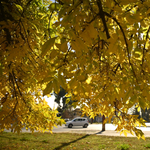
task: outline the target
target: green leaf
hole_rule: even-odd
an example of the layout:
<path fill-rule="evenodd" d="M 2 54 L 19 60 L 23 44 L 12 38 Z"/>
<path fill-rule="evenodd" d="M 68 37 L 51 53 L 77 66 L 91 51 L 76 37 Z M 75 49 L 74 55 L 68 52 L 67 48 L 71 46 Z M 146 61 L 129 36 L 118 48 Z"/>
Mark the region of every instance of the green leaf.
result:
<path fill-rule="evenodd" d="M 48 40 L 48 41 L 43 44 L 45 45 L 42 45 L 42 51 L 41 55 L 42 57 L 45 56 L 48 51 L 48 49 L 49 51 L 54 44 L 55 43 L 55 39 L 58 37 L 55 37 Z"/>

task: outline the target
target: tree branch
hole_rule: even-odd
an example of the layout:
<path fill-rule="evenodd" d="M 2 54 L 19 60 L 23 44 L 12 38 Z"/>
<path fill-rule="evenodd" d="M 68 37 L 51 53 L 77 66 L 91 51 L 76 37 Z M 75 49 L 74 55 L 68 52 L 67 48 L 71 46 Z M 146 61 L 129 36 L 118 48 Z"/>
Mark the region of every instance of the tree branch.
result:
<path fill-rule="evenodd" d="M 97 4 L 99 9 L 99 15 L 102 20 L 103 25 L 106 32 L 107 39 L 111 38 L 110 37 L 109 33 L 106 22 L 105 17 L 105 13 L 103 11 L 101 0 L 97 0 Z"/>
<path fill-rule="evenodd" d="M 133 74 L 135 77 L 137 81 L 136 75 L 134 70 L 133 65 L 131 62 L 130 53 L 129 54 L 129 49 L 126 36 L 125 35 L 124 31 L 122 27 L 116 18 L 106 12 L 104 12 L 105 15 L 110 18 L 114 20 L 120 28 L 121 32 L 122 32 L 123 36 L 126 46 L 127 52 L 129 63 L 132 69 L 133 73 Z"/>
<path fill-rule="evenodd" d="M 50 31 L 50 22 L 53 12 L 53 10 L 51 14 L 50 14 L 48 26 L 49 38 L 51 38 Z"/>

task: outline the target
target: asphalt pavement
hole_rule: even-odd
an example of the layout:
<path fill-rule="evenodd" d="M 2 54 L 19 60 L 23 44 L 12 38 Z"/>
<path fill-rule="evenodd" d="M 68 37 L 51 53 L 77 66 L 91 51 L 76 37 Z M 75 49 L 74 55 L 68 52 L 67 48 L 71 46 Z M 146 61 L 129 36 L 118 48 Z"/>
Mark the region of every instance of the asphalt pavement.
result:
<path fill-rule="evenodd" d="M 105 127 L 106 130 L 104 131 L 102 131 L 102 124 L 89 124 L 88 128 L 84 128 L 76 126 L 77 127 L 68 128 L 63 125 L 64 126 L 59 126 L 58 128 L 54 128 L 53 131 L 53 133 L 80 133 L 93 134 L 105 136 L 126 136 L 122 133 L 123 134 L 119 134 L 121 133 L 114 130 L 118 127 L 112 124 L 106 124 Z M 137 128 L 142 130 L 145 136 L 146 137 L 150 137 L 150 123 L 146 123 L 147 127 L 137 127 Z M 133 136 L 132 134 L 128 133 L 127 132 L 127 137 L 136 137 L 135 135 Z"/>

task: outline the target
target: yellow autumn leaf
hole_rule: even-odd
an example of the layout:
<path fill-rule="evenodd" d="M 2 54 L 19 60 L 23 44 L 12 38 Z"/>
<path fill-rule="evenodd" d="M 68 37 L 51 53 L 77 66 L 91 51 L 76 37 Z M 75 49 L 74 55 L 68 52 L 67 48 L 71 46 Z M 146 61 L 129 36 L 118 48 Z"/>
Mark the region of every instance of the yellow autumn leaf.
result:
<path fill-rule="evenodd" d="M 91 83 L 92 77 L 89 76 L 86 80 L 86 83 L 89 84 Z"/>
<path fill-rule="evenodd" d="M 57 49 L 53 49 L 50 54 L 50 58 L 52 58 L 52 59 L 56 57 L 58 54 Z"/>
<path fill-rule="evenodd" d="M 127 137 L 127 131 L 125 130 L 123 130 L 124 135 Z"/>
<path fill-rule="evenodd" d="M 51 93 L 53 88 L 53 82 L 51 80 L 47 85 L 46 87 L 43 91 L 43 96 L 44 96 Z"/>
<path fill-rule="evenodd" d="M 68 49 L 67 41 L 61 44 L 61 50 L 62 52 L 66 52 Z"/>
<path fill-rule="evenodd" d="M 58 76 L 58 81 L 63 88 L 66 89 L 66 82 L 63 76 L 59 73 Z"/>
<path fill-rule="evenodd" d="M 42 45 L 42 51 L 41 56 L 42 56 L 46 55 L 47 51 L 51 49 L 51 48 L 54 44 L 56 37 L 50 39 Z"/>

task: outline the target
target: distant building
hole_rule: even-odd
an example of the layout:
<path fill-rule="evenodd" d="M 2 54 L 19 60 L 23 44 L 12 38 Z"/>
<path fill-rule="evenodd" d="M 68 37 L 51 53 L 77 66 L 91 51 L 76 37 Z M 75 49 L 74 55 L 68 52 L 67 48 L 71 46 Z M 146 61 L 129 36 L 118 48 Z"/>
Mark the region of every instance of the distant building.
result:
<path fill-rule="evenodd" d="M 81 117 L 82 116 L 82 112 L 81 112 L 80 108 L 77 108 L 73 110 L 67 110 L 69 109 L 64 110 L 64 111 L 61 116 L 62 116 L 63 119 L 69 118 L 70 120 L 77 117 Z"/>

